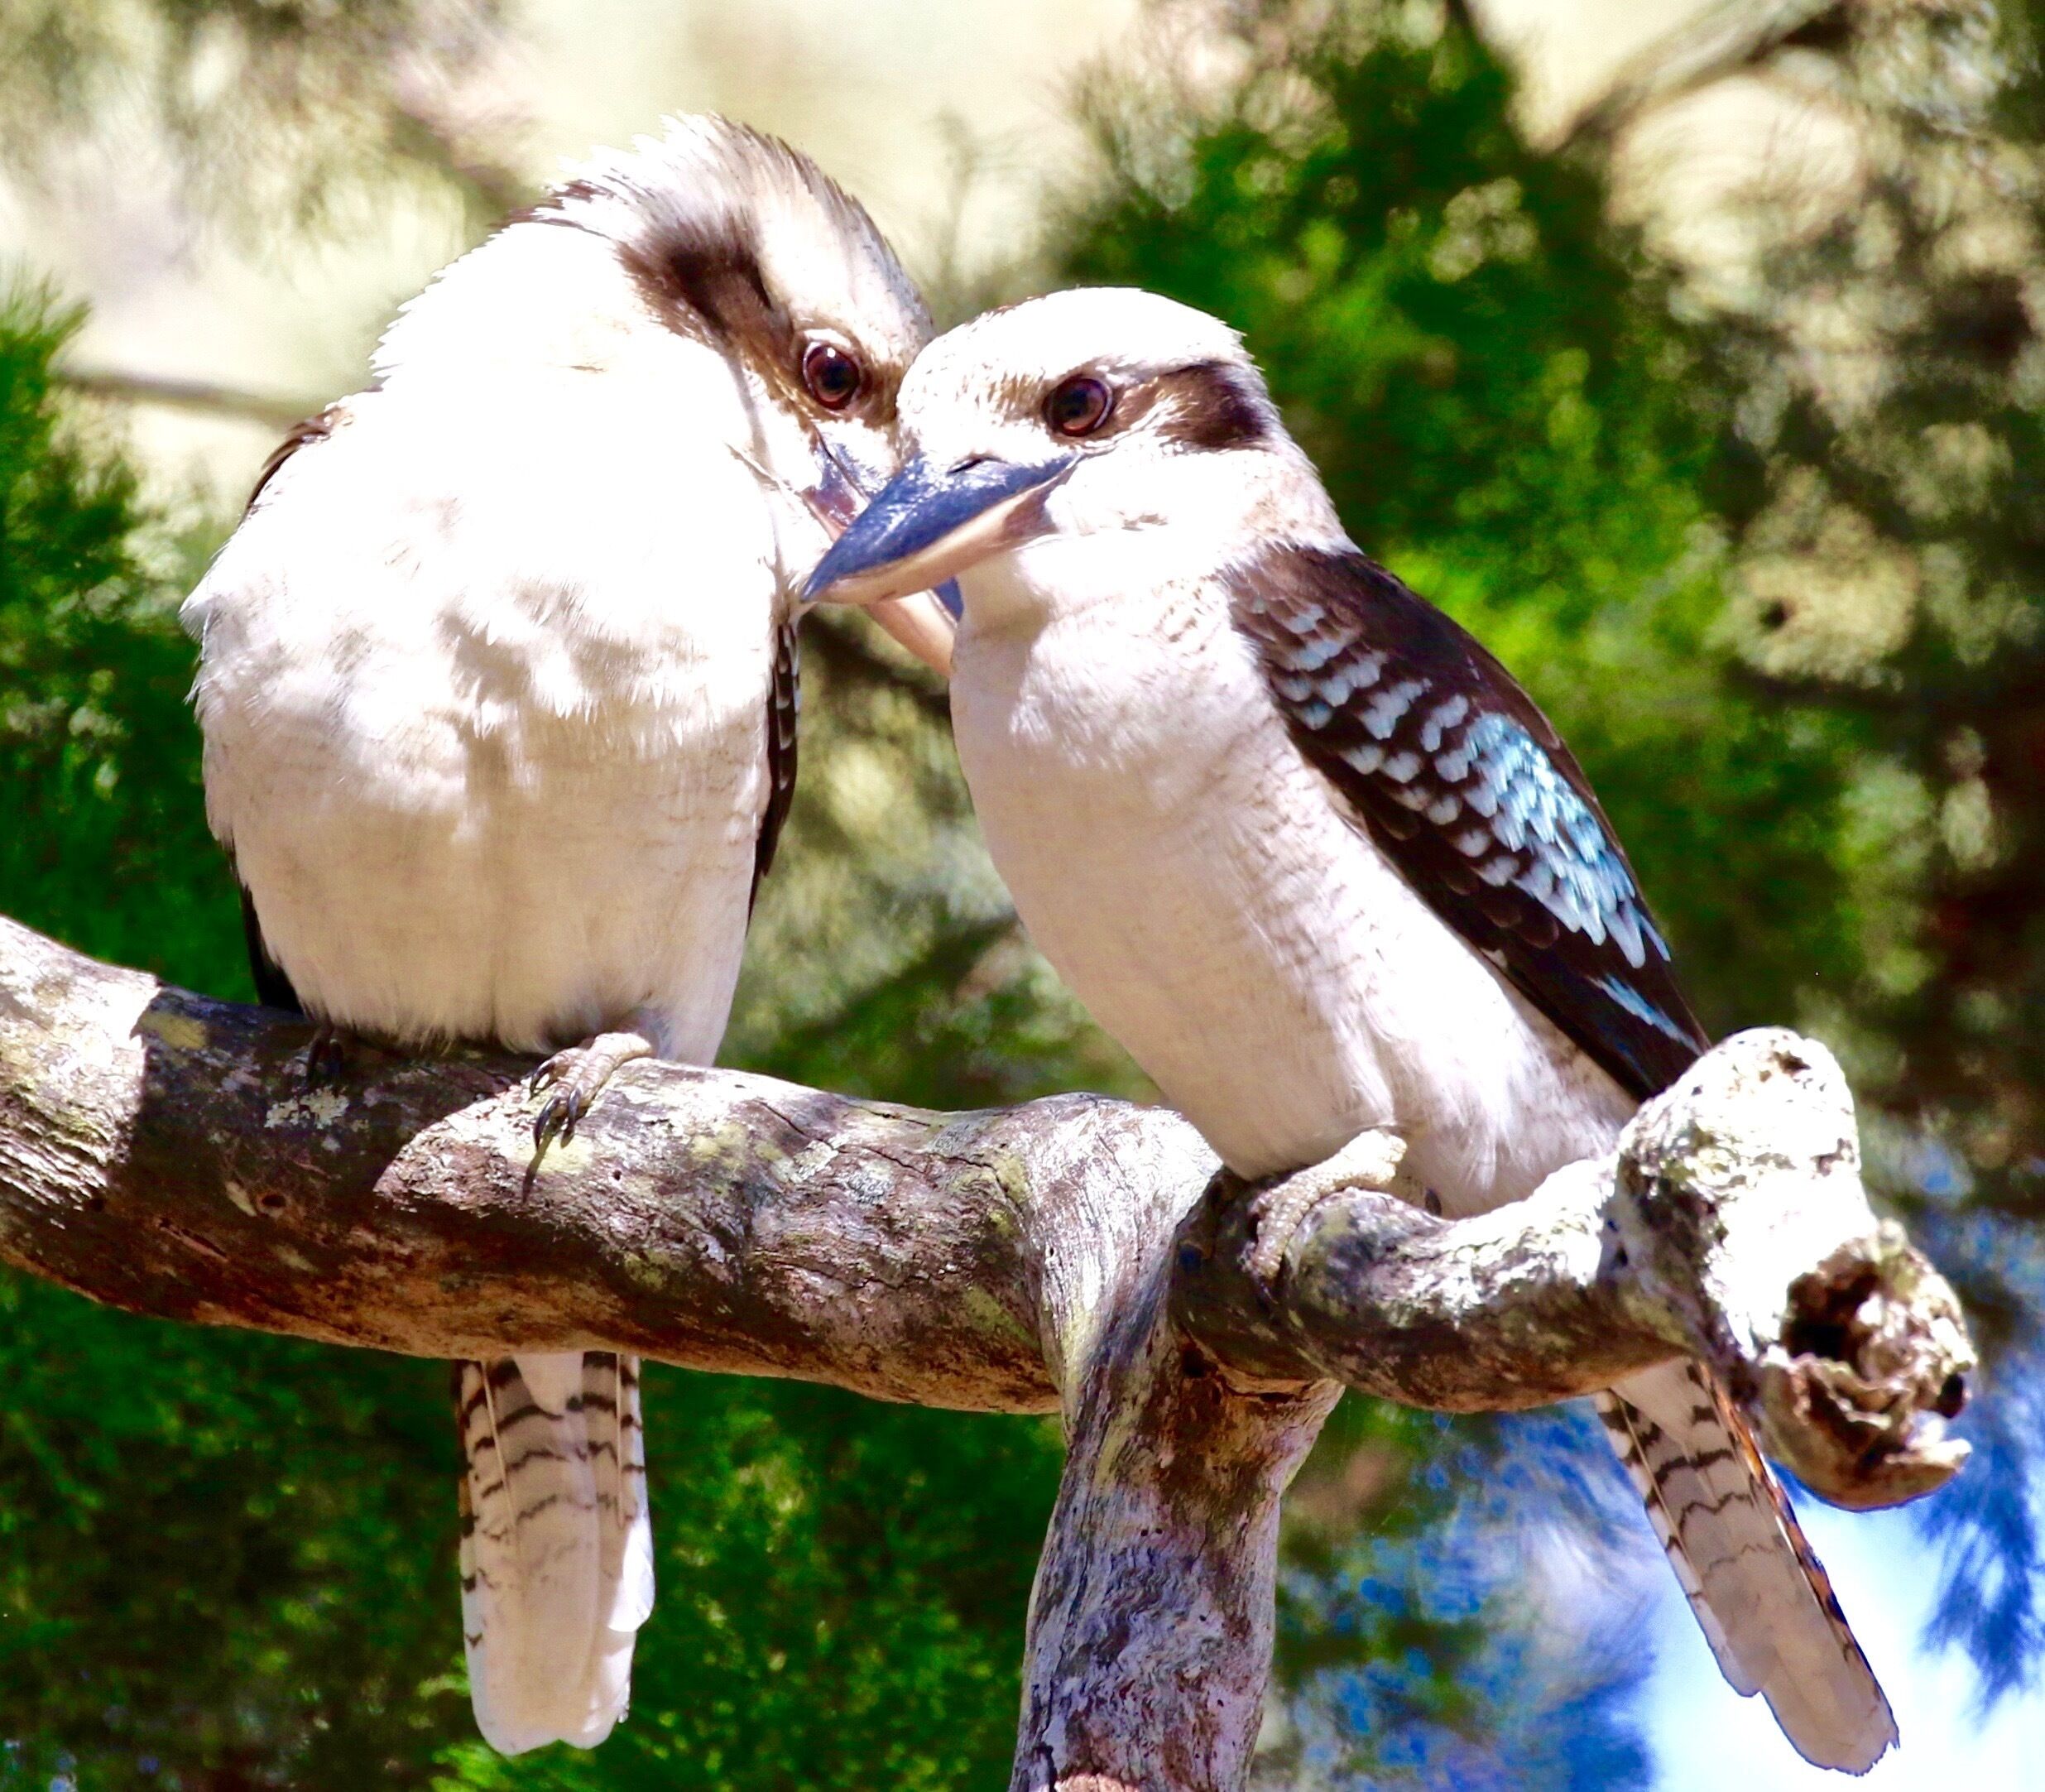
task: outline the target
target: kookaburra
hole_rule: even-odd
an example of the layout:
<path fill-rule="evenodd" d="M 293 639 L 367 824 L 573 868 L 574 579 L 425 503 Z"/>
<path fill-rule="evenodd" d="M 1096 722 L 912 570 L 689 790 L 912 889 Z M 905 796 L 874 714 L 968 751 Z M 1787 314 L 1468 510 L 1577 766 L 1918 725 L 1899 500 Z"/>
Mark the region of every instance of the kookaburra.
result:
<path fill-rule="evenodd" d="M 408 1046 L 467 1040 L 550 1054 L 538 1131 L 569 1131 L 612 1069 L 635 1055 L 709 1063 L 726 1025 L 756 886 L 771 858 L 794 778 L 797 584 L 860 499 L 891 472 L 897 386 L 931 327 L 920 297 L 864 210 L 800 155 L 739 126 L 699 117 L 580 168 L 547 199 L 443 271 L 382 339 L 370 388 L 333 406 L 274 458 L 246 516 L 182 613 L 203 648 L 197 689 L 209 817 L 241 879 L 261 992 L 333 1027 Z M 463 1614 L 473 1703 L 482 1733 L 501 1751 L 602 1741 L 626 1706 L 634 1634 L 650 1609 L 652 1572 L 635 1359 L 591 1350 L 462 1365 L 457 1377 L 463 1453 Z M 925 596 L 886 618 L 910 644 L 942 660 L 949 622 Z"/>
<path fill-rule="evenodd" d="M 1096 289 L 1025 302 L 954 330 L 924 351 L 900 392 L 904 468 L 829 552 L 808 587 L 813 597 L 870 603 L 956 577 L 964 597 L 950 693 L 958 752 L 989 848 L 1034 940 L 1088 1007 L 1241 1175 L 1257 1178 L 1325 1160 L 1366 1127 L 1403 1133 L 1409 1165 L 1452 1216 L 1516 1199 L 1572 1160 L 1606 1154 L 1637 1103 L 1675 1079 L 1705 1045 L 1630 868 L 1579 767 L 1534 702 L 1480 643 L 1356 548 L 1231 329 L 1155 295 Z M 1814 1763 L 1864 1771 L 1896 1737 L 1889 1706 L 1745 1425 L 1702 1367 L 1679 1363 L 1640 1376 L 1601 1400 L 1604 1418 L 1728 1680 L 1766 1698 L 1795 1746 Z"/>

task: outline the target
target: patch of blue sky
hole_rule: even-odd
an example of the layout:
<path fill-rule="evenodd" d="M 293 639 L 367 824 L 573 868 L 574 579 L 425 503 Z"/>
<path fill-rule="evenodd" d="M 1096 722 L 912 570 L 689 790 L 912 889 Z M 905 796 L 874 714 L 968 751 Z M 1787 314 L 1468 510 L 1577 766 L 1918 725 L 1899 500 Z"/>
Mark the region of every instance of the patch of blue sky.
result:
<path fill-rule="evenodd" d="M 1875 1792 L 2017 1792 L 2045 1785 L 2045 1679 L 2033 1673 L 2028 1685 L 1983 1709 L 1979 1675 L 1964 1650 L 1927 1648 L 1923 1639 L 1939 1600 L 1942 1552 L 1927 1544 L 1915 1516 L 1907 1510 L 1874 1514 L 1841 1513 L 1804 1499 L 1799 1511 L 1895 1712 L 1903 1742 L 1858 1782 L 1809 1766 L 1795 1756 L 1760 1699 L 1740 1699 L 1725 1684 L 1673 1584 L 1658 1601 L 1651 1624 L 1656 1660 L 1638 1708 L 1653 1754 L 1656 1792 L 1836 1792 L 1850 1785 Z"/>

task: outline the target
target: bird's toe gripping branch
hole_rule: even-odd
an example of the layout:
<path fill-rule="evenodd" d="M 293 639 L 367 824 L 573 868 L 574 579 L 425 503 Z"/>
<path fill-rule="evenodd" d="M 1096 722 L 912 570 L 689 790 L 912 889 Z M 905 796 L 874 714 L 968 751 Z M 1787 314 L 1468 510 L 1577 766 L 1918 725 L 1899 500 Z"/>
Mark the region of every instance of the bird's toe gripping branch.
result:
<path fill-rule="evenodd" d="M 655 1055 L 651 1040 L 638 1031 L 602 1033 L 547 1058 L 531 1073 L 528 1087 L 535 1095 L 545 1092 L 531 1125 L 535 1149 L 542 1152 L 557 1138 L 564 1142 L 573 1139 L 577 1127 L 611 1078 L 626 1064 Z"/>

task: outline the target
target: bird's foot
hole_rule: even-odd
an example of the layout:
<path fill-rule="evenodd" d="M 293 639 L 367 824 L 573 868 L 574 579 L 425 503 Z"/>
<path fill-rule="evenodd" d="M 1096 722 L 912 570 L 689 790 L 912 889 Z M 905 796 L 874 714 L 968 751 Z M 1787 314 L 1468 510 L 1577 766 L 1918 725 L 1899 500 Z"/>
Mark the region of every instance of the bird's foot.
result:
<path fill-rule="evenodd" d="M 1310 1210 L 1335 1194 L 1360 1189 L 1390 1194 L 1438 1216 L 1440 1199 L 1404 1165 L 1407 1141 L 1395 1127 L 1368 1129 L 1323 1162 L 1264 1184 L 1256 1194 L 1257 1234 L 1250 1259 L 1251 1270 L 1266 1285 L 1276 1279 L 1287 1245 Z"/>
<path fill-rule="evenodd" d="M 303 1075 L 306 1087 L 312 1089 L 331 1087 L 344 1079 L 348 1066 L 348 1037 L 342 1030 L 324 1021 L 318 1023 L 307 1048 Z"/>
<path fill-rule="evenodd" d="M 608 1080 L 625 1064 L 655 1055 L 652 1043 L 641 1033 L 626 1031 L 603 1033 L 550 1056 L 534 1071 L 528 1083 L 531 1092 L 550 1091 L 535 1117 L 532 1130 L 535 1146 L 542 1151 L 555 1138 L 567 1143 Z"/>

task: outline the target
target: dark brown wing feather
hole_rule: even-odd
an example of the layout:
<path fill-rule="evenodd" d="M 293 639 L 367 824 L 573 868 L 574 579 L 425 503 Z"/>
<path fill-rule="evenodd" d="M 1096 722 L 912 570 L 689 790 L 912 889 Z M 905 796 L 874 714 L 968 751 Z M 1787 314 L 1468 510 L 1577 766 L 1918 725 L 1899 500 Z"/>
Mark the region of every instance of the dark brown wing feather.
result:
<path fill-rule="evenodd" d="M 1360 553 L 1292 548 L 1270 551 L 1229 575 L 1233 621 L 1253 648 L 1295 745 L 1342 798 L 1394 866 L 1439 915 L 1629 1092 L 1641 1098 L 1671 1083 L 1708 1043 L 1687 1003 L 1631 869 L 1581 769 L 1539 709 L 1498 661 L 1454 622 Z"/>
<path fill-rule="evenodd" d="M 761 884 L 771 867 L 794 794 L 798 761 L 798 737 L 800 705 L 799 643 L 795 624 L 784 622 L 777 628 L 771 688 L 765 719 L 770 789 L 758 834 L 751 900 L 756 904 Z"/>
<path fill-rule="evenodd" d="M 257 477 L 246 504 L 244 514 L 253 510 L 266 488 L 286 461 L 305 445 L 329 435 L 340 419 L 342 408 L 338 401 L 315 415 L 295 423 L 266 459 Z"/>

